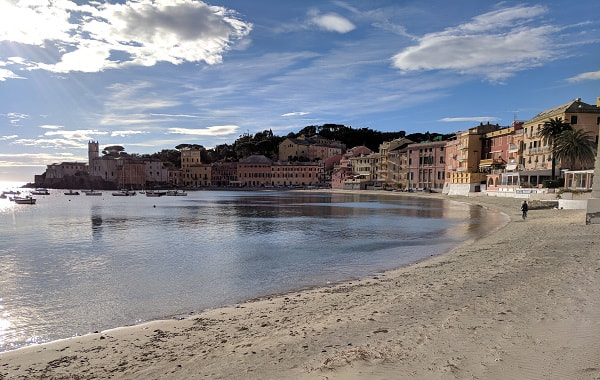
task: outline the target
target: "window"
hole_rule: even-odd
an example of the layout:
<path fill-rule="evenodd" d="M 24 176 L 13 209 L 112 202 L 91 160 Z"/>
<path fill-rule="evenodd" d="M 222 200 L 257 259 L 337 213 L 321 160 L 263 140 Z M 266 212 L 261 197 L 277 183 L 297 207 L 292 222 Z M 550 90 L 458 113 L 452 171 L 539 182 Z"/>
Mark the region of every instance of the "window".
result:
<path fill-rule="evenodd" d="M 570 124 L 573 125 L 577 124 L 578 120 L 578 116 L 574 115 L 570 117 L 572 118 L 571 119 Z"/>

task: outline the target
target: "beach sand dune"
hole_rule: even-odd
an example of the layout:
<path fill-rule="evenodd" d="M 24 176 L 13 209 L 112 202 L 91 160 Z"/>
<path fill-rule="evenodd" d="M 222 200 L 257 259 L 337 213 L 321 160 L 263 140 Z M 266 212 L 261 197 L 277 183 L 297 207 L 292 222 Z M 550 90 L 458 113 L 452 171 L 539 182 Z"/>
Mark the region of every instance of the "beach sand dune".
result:
<path fill-rule="evenodd" d="M 103 378 L 126 379 L 532 379 L 600 379 L 600 225 L 585 226 L 585 210 L 532 209 L 526 222 L 519 218 L 519 200 L 493 197 L 470 198 L 452 198 L 502 210 L 511 218 L 504 227 L 474 242 L 469 242 L 447 254 L 373 277 L 308 291 L 299 292 L 209 311 L 183 320 L 157 321 L 17 350 L 0 355 L 0 379 L 90 379 Z"/>

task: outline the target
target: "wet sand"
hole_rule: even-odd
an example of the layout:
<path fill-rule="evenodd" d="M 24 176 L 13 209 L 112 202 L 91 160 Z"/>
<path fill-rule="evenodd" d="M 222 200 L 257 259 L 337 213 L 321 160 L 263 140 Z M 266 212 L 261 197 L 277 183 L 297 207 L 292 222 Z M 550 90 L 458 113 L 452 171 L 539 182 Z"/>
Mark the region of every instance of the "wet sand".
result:
<path fill-rule="evenodd" d="M 506 225 L 474 242 L 469 242 L 447 254 L 374 277 L 209 311 L 181 320 L 158 321 L 25 348 L 0 355 L 0 379 L 98 379 L 388 379 L 600 379 L 600 225 L 585 226 L 585 210 L 531 209 L 527 221 L 521 221 L 518 199 L 485 197 L 476 198 L 448 197 L 454 200 L 502 210 L 511 218 Z"/>

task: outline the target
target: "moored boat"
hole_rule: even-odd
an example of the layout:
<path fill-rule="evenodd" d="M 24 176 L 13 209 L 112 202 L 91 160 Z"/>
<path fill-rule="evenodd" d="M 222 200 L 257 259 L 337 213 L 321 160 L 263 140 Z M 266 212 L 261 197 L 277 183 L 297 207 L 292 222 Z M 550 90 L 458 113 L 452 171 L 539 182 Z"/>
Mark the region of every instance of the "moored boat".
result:
<path fill-rule="evenodd" d="M 170 190 L 165 194 L 168 196 L 187 196 L 187 192 L 186 191 L 174 190 Z"/>
<path fill-rule="evenodd" d="M 166 193 L 168 192 L 155 190 L 149 190 L 151 191 L 146 191 L 145 193 L 147 197 L 160 197 L 168 194 Z"/>
<path fill-rule="evenodd" d="M 79 195 L 81 194 L 77 191 L 69 190 L 68 192 L 64 192 L 64 195 Z"/>
<path fill-rule="evenodd" d="M 84 191 L 84 194 L 87 196 L 101 196 L 102 194 L 102 192 L 98 191 L 94 191 L 93 189 L 91 190 Z"/>
<path fill-rule="evenodd" d="M 136 192 L 131 190 L 119 190 L 121 191 L 113 192 L 112 195 L 115 196 L 135 196 L 136 194 Z"/>
<path fill-rule="evenodd" d="M 50 193 L 48 189 L 44 188 L 36 188 L 35 190 L 31 191 L 31 194 L 36 195 L 49 195 Z"/>
<path fill-rule="evenodd" d="M 36 199 L 31 196 L 27 196 L 23 197 L 15 196 L 13 199 L 13 201 L 17 204 L 30 204 L 32 205 L 36 203 Z"/>

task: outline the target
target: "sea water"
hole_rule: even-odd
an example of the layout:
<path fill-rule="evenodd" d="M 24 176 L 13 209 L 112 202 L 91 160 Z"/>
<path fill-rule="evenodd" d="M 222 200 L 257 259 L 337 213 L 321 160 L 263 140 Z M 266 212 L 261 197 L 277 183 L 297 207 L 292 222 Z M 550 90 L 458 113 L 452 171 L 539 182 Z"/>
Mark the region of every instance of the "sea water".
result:
<path fill-rule="evenodd" d="M 59 190 L 52 190 L 50 195 L 37 197 L 36 205 L 17 205 L 7 199 L 0 199 L 0 352 L 24 346 L 159 318 L 168 318 L 232 304 L 257 297 L 303 289 L 371 275 L 440 254 L 464 241 L 480 236 L 502 222 L 502 215 L 481 208 L 446 200 L 380 195 L 316 192 L 194 191 L 183 197 L 147 197 L 142 194 L 131 197 L 116 197 L 105 191 L 102 196 L 68 196 Z"/>

